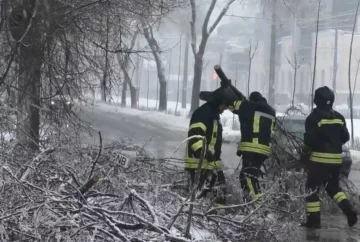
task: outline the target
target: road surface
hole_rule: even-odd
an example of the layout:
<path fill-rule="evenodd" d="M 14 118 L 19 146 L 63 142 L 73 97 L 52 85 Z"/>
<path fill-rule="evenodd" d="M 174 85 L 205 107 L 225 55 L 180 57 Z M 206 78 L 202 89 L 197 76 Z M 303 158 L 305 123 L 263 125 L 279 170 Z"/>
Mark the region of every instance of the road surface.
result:
<path fill-rule="evenodd" d="M 131 138 L 133 142 L 146 147 L 156 157 L 162 158 L 167 157 L 182 158 L 184 155 L 184 146 L 183 144 L 175 154 L 173 153 L 181 142 L 186 138 L 186 131 L 171 130 L 161 127 L 161 124 L 156 124 L 139 118 L 135 116 L 127 115 L 115 111 L 103 110 L 96 106 L 82 106 L 83 113 L 80 116 L 82 119 L 90 123 L 92 128 L 97 131 L 101 131 L 104 143 L 121 140 L 123 138 Z M 311 234 L 303 233 L 304 241 L 360 241 L 360 226 L 357 225 L 355 230 L 351 230 L 347 228 L 345 219 L 340 215 L 335 217 L 323 217 L 323 225 L 333 227 L 331 224 L 335 220 L 337 228 L 325 229 L 318 231 L 315 235 Z M 236 148 L 236 144 L 223 144 L 222 157 L 225 167 L 230 171 L 235 169 L 239 163 L 239 158 L 235 155 Z M 360 172 L 352 170 L 350 174 L 350 178 L 359 189 L 360 187 Z"/>

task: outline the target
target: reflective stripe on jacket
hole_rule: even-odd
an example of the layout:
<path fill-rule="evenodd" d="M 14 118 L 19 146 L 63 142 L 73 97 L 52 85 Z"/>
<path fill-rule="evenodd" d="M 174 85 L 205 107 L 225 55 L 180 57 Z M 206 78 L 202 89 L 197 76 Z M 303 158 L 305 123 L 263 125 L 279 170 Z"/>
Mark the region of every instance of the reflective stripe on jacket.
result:
<path fill-rule="evenodd" d="M 268 156 L 270 155 L 271 145 L 271 137 L 275 124 L 275 111 L 265 102 L 255 102 L 245 100 L 241 101 L 237 101 L 235 104 L 233 109 L 230 109 L 233 113 L 239 116 L 241 132 L 241 141 L 237 149 L 241 151 L 252 152 L 262 154 Z"/>
<path fill-rule="evenodd" d="M 205 136 L 207 142 L 206 147 L 206 151 L 210 151 L 213 155 L 216 161 L 210 162 L 204 159 L 202 167 L 204 169 L 216 169 L 218 170 L 222 168 L 220 159 L 222 142 L 222 126 L 221 126 L 219 113 L 217 111 L 217 107 L 213 107 L 211 103 L 205 103 L 194 112 L 191 118 L 188 133 L 188 137 L 192 136 L 197 135 Z M 186 150 L 185 155 L 185 168 L 196 169 L 200 160 L 200 156 L 201 150 L 203 146 L 203 140 L 198 138 L 194 138 L 188 141 Z"/>
<path fill-rule="evenodd" d="M 347 129 L 345 120 L 343 116 L 339 113 L 331 109 L 321 109 L 315 108 L 307 118 L 306 117 L 305 125 L 304 144 L 309 147 L 311 151 L 310 156 L 310 160 L 314 162 L 330 164 L 342 164 L 342 145 L 346 143 L 349 139 L 349 133 Z"/>

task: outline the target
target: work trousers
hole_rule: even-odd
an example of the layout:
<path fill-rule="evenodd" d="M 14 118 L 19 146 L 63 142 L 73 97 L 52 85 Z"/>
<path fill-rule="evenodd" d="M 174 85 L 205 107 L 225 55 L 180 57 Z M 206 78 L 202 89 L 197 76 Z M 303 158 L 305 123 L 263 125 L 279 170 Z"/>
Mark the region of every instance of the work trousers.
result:
<path fill-rule="evenodd" d="M 339 177 L 341 168 L 341 164 L 329 164 L 310 161 L 308 164 L 308 175 L 306 183 L 306 191 L 311 194 L 306 197 L 307 222 L 309 226 L 317 225 L 320 224 L 320 211 L 321 205 L 320 200 L 318 195 L 319 189 L 323 184 L 327 193 L 338 205 L 346 215 L 351 213 L 351 206 L 346 195 L 342 190 L 339 185 Z"/>
<path fill-rule="evenodd" d="M 267 158 L 267 156 L 262 154 L 251 152 L 242 152 L 242 168 L 240 173 L 240 177 L 239 177 L 242 190 L 249 195 L 251 195 L 252 199 L 255 200 L 259 199 L 261 196 L 261 190 L 258 178 L 262 175 L 262 173 L 260 169 L 264 162 Z"/>
<path fill-rule="evenodd" d="M 226 197 L 227 193 L 226 186 L 226 181 L 224 173 L 221 169 L 216 171 L 207 169 L 202 169 L 200 175 L 199 181 L 199 185 L 197 189 L 199 189 L 203 188 L 202 192 L 201 196 L 204 197 L 206 196 L 208 192 L 211 192 L 213 200 L 214 199 L 215 199 L 215 203 L 224 205 L 226 202 Z M 196 169 L 192 169 L 186 168 L 185 170 L 189 173 L 190 177 L 191 185 L 192 187 L 195 183 L 195 179 Z M 205 186 L 203 189 L 204 184 Z"/>

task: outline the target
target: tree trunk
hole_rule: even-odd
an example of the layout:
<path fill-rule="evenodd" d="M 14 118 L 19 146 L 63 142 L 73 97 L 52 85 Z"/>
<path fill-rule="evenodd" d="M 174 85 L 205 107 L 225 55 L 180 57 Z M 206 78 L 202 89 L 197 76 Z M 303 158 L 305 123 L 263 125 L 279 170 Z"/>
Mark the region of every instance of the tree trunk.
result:
<path fill-rule="evenodd" d="M 106 32 L 105 51 L 105 64 L 104 69 L 103 76 L 101 84 L 101 100 L 104 102 L 108 101 L 107 100 L 108 89 L 107 82 L 108 73 L 109 61 L 108 55 L 109 39 L 109 17 L 107 17 L 106 24 Z"/>
<path fill-rule="evenodd" d="M 193 113 L 199 106 L 199 95 L 201 86 L 201 82 L 203 59 L 203 55 L 199 54 L 198 53 L 195 57 L 194 72 L 193 86 L 192 90 L 191 109 L 190 113 Z"/>
<path fill-rule="evenodd" d="M 157 66 L 157 70 L 158 74 L 160 88 L 159 95 L 159 106 L 158 110 L 161 111 L 166 111 L 167 109 L 167 84 L 165 76 L 165 72 L 163 67 L 163 63 L 161 61 L 160 57 L 158 53 L 153 52 Z"/>
<path fill-rule="evenodd" d="M 187 32 L 186 37 L 185 53 L 184 60 L 184 66 L 183 75 L 182 92 L 182 108 L 185 109 L 186 109 L 187 101 L 187 95 L 188 69 L 189 51 L 189 35 Z"/>
<path fill-rule="evenodd" d="M 19 87 L 17 120 L 18 118 L 17 137 L 19 142 L 30 147 L 32 150 L 39 150 L 40 128 L 40 114 L 39 110 L 40 104 L 41 71 L 43 56 L 42 50 L 35 45 L 28 46 L 20 46 L 20 58 L 18 87 Z"/>
<path fill-rule="evenodd" d="M 160 48 L 158 44 L 153 35 L 151 26 L 146 26 L 144 19 L 141 19 L 143 27 L 144 32 L 143 33 L 150 47 L 156 63 L 159 82 L 160 86 L 159 105 L 158 111 L 166 111 L 167 109 L 167 84 L 165 76 L 165 70 L 161 59 Z"/>
<path fill-rule="evenodd" d="M 123 82 L 122 89 L 121 101 L 121 105 L 122 107 L 126 107 L 126 100 L 127 84 L 126 77 L 125 77 Z"/>
<path fill-rule="evenodd" d="M 269 74 L 269 82 L 268 97 L 268 101 L 271 106 L 274 106 L 275 104 L 275 67 L 276 56 L 275 58 L 276 52 L 276 0 L 273 0 L 272 5 L 272 19 L 271 36 L 270 53 Z"/>
<path fill-rule="evenodd" d="M 44 43 L 42 40 L 43 35 L 42 28 L 40 27 L 43 21 L 38 14 L 39 2 L 37 1 L 25 1 L 23 2 L 18 2 L 19 6 L 14 6 L 11 13 L 9 27 L 12 37 L 20 43 L 18 50 L 19 57 L 17 58 L 19 65 L 18 92 L 17 99 L 17 136 L 18 142 L 29 147 L 33 150 L 39 150 L 40 128 L 40 110 L 39 112 L 40 102 L 41 72 L 41 67 L 43 63 L 44 51 Z"/>
<path fill-rule="evenodd" d="M 131 85 L 130 86 L 131 105 L 131 108 L 135 109 L 136 107 L 137 109 L 137 100 L 138 90 L 135 86 Z"/>

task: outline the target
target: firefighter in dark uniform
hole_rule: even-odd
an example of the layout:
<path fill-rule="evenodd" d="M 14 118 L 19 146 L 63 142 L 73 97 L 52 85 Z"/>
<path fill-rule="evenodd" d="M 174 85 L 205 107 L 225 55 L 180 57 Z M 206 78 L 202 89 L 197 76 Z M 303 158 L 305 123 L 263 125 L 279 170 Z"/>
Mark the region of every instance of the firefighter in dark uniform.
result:
<path fill-rule="evenodd" d="M 207 94 L 206 103 L 201 106 L 194 111 L 191 118 L 188 133 L 188 137 L 196 135 L 206 136 L 206 145 L 205 158 L 203 162 L 200 177 L 198 190 L 205 186 L 198 198 L 205 197 L 208 192 L 211 191 L 215 199 L 215 206 L 220 206 L 226 203 L 226 195 L 225 178 L 222 166 L 221 158 L 222 136 L 222 126 L 220 122 L 220 114 L 227 109 L 228 105 L 233 105 L 235 100 L 232 96 L 227 87 L 223 88 L 222 87 L 212 92 L 201 92 Z M 194 138 L 188 141 L 185 156 L 185 170 L 189 173 L 192 185 L 197 181 L 194 181 L 195 175 L 200 159 L 201 151 L 204 141 L 198 138 Z M 214 189 L 216 185 L 218 189 Z"/>
<path fill-rule="evenodd" d="M 318 196 L 319 186 L 324 185 L 327 193 L 338 205 L 347 217 L 349 226 L 352 227 L 357 223 L 357 214 L 346 195 L 339 186 L 339 177 L 342 161 L 342 145 L 349 141 L 349 134 L 344 117 L 339 113 L 332 109 L 335 97 L 333 92 L 326 86 L 318 88 L 315 92 L 314 101 L 316 107 L 307 118 L 305 122 L 304 147 L 302 156 L 302 160 L 305 161 L 308 173 L 306 188 L 310 195 L 306 197 L 307 222 L 300 224 L 308 228 L 320 228 L 321 221 L 320 216 L 320 200 Z"/>
<path fill-rule="evenodd" d="M 261 170 L 260 169 L 264 161 L 269 157 L 271 148 L 270 145 L 272 132 L 275 124 L 275 110 L 268 104 L 266 99 L 258 92 L 252 92 L 249 97 L 249 100 L 243 99 L 235 102 L 235 106 L 231 111 L 239 116 L 241 132 L 241 141 L 238 147 L 237 155 L 242 157 L 242 169 L 240 173 L 240 179 L 241 187 L 245 194 L 258 202 L 260 197 L 262 196 L 258 179 L 261 174 Z"/>

